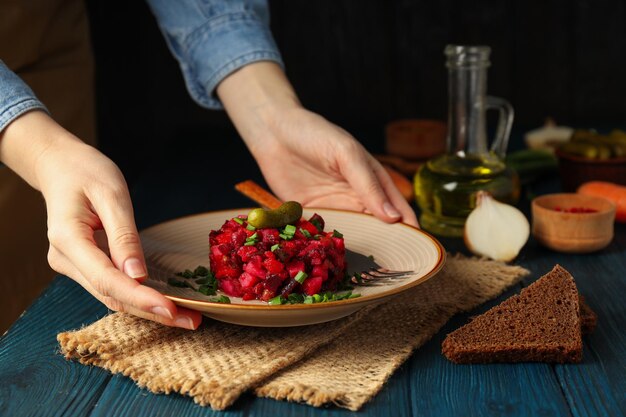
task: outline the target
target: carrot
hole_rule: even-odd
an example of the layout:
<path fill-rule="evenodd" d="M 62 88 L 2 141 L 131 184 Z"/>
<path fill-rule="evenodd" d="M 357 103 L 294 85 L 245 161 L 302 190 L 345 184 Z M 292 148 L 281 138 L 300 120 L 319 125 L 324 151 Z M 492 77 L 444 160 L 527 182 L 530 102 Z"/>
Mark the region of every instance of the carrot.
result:
<path fill-rule="evenodd" d="M 260 204 L 261 206 L 273 209 L 280 207 L 282 203 L 276 196 L 268 191 L 252 180 L 248 180 L 235 184 L 235 189 L 256 203 Z"/>
<path fill-rule="evenodd" d="M 578 188 L 577 192 L 581 194 L 593 196 L 602 197 L 611 201 L 616 205 L 616 221 L 622 222 L 626 222 L 626 186 L 624 186 L 608 182 L 598 181 L 591 181 L 583 184 Z"/>
<path fill-rule="evenodd" d="M 411 182 L 402 174 L 393 168 L 387 165 L 383 165 L 383 166 L 402 195 L 409 202 L 411 202 L 413 198 L 413 186 Z"/>

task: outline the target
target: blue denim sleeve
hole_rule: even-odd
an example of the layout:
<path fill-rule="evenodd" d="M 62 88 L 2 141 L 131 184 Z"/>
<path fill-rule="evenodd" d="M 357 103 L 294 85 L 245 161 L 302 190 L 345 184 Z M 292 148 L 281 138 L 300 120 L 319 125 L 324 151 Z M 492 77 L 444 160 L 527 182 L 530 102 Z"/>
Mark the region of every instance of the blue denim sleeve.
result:
<path fill-rule="evenodd" d="M 282 59 L 270 32 L 267 0 L 147 0 L 171 51 L 179 62 L 188 90 L 194 100 L 202 106 L 213 109 L 221 109 L 222 105 L 215 95 L 215 88 L 229 74 L 250 63 L 260 61 L 273 61 L 283 66 Z"/>
<path fill-rule="evenodd" d="M 14 73 L 0 60 L 0 132 L 2 132 L 8 124 L 21 115 L 28 111 L 35 109 L 40 109 L 47 111 L 45 107 L 36 97 L 32 90 Z"/>

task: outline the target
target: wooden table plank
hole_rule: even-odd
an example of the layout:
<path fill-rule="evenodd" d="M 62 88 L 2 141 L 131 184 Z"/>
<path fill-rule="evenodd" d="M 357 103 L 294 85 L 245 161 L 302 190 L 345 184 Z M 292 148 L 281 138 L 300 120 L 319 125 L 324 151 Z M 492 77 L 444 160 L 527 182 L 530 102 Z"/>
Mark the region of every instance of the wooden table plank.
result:
<path fill-rule="evenodd" d="M 112 377 L 109 383 L 103 391 L 102 395 L 95 406 L 91 417 L 106 417 L 110 416 L 123 417 L 157 417 L 161 416 L 166 417 L 172 416 L 183 417 L 207 417 L 211 416 L 230 417 L 242 417 L 246 414 L 241 410 L 242 404 L 236 404 L 229 410 L 222 412 L 213 410 L 209 407 L 201 407 L 195 404 L 192 399 L 178 394 L 164 395 L 154 394 L 145 389 L 141 389 L 129 378 L 117 374 Z"/>
<path fill-rule="evenodd" d="M 59 331 L 72 329 L 94 321 L 106 314 L 106 308 L 96 301 L 79 286 L 65 277 L 57 277 L 44 293 L 0 339 L 0 415 L 9 416 L 31 415 L 36 416 L 69 415 L 88 415 L 110 378 L 110 373 L 95 367 L 86 367 L 75 362 L 66 361 L 58 352 L 56 336 Z"/>

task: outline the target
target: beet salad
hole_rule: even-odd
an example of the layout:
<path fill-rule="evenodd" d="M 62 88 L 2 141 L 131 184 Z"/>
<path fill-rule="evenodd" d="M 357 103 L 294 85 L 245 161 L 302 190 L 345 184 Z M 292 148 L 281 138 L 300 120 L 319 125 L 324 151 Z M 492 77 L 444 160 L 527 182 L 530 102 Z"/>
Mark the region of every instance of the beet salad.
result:
<path fill-rule="evenodd" d="M 227 220 L 220 229 L 211 231 L 209 236 L 210 248 L 210 269 L 217 280 L 219 289 L 230 296 L 241 297 L 245 300 L 255 300 L 269 301 L 277 297 L 287 297 L 293 294 L 302 294 L 310 296 L 326 291 L 335 291 L 344 278 L 346 268 L 344 239 L 342 234 L 336 231 L 324 232 L 324 219 L 315 213 L 308 221 L 300 219 L 280 227 L 255 227 L 248 223 L 248 217 L 243 215 Z"/>

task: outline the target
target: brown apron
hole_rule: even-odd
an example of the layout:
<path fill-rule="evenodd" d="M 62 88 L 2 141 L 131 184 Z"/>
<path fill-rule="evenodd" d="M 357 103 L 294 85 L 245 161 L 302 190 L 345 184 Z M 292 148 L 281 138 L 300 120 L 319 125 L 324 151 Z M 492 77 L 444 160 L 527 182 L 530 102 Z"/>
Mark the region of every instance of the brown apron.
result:
<path fill-rule="evenodd" d="M 0 58 L 32 88 L 39 99 L 46 105 L 52 116 L 57 122 L 86 142 L 95 144 L 93 81 L 93 63 L 86 10 L 82 0 L 0 0 Z M 50 281 L 55 273 L 48 267 L 46 258 L 47 250 L 45 203 L 40 193 L 34 190 L 5 166 L 0 166 L 0 333 L 6 329 L 33 300 Z"/>

